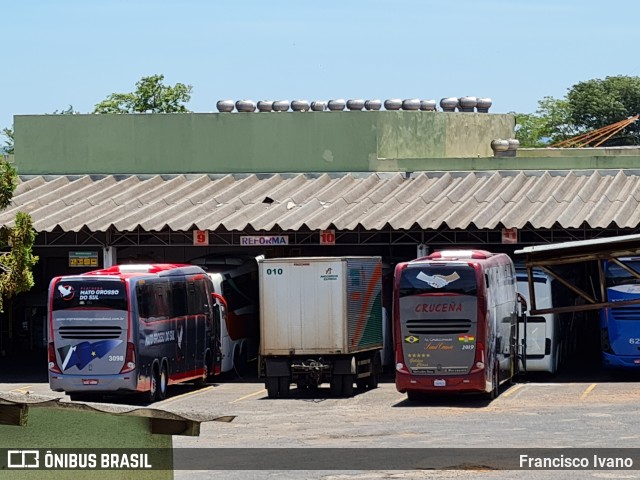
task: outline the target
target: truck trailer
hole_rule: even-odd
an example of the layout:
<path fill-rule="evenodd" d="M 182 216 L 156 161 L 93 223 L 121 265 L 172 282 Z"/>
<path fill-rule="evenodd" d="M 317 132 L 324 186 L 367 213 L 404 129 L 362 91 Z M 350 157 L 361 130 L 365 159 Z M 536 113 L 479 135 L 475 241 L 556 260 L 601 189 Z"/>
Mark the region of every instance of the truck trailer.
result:
<path fill-rule="evenodd" d="M 260 318 L 260 375 L 264 377 L 269 398 L 288 398 L 292 382 L 299 388 L 315 389 L 323 383 L 329 383 L 332 396 L 351 397 L 354 391 L 354 383 L 360 388 L 376 388 L 381 370 L 382 326 L 382 266 L 380 257 L 294 257 L 263 259 L 259 260 Z"/>

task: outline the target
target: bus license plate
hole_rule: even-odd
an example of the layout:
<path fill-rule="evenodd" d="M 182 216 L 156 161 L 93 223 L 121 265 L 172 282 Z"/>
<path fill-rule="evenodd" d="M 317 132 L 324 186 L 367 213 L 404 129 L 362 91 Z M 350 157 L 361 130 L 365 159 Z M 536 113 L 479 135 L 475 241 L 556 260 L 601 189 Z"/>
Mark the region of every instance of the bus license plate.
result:
<path fill-rule="evenodd" d="M 446 386 L 446 380 L 444 379 L 435 379 L 434 382 L 434 386 L 437 387 L 442 387 Z"/>

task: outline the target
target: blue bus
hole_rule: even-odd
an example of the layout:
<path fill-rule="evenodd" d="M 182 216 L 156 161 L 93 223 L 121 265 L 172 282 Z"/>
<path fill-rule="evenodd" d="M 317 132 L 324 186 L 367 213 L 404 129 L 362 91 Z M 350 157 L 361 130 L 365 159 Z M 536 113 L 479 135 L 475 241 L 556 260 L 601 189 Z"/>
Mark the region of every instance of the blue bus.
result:
<path fill-rule="evenodd" d="M 119 265 L 78 275 L 56 277 L 50 283 L 48 306 L 48 366 L 50 389 L 70 394 L 72 400 L 108 394 L 137 393 L 144 394 L 149 402 L 165 399 L 168 384 L 189 381 L 204 385 L 209 375 L 220 372 L 220 328 L 221 308 L 215 295 L 210 277 L 199 267 L 180 264 L 152 264 L 148 265 Z"/>
<path fill-rule="evenodd" d="M 609 368 L 640 368 L 640 304 L 617 307 L 603 308 L 600 312 L 601 346 L 603 366 Z M 616 302 L 640 299 L 640 257 L 627 257 L 617 259 L 620 263 L 606 260 L 603 264 L 605 275 L 608 302 Z"/>

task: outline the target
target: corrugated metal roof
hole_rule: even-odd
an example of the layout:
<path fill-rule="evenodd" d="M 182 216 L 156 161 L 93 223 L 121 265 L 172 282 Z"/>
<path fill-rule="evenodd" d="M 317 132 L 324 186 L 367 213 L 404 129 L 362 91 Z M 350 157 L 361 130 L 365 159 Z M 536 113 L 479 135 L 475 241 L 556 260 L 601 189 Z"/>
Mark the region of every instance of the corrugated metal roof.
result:
<path fill-rule="evenodd" d="M 552 171 L 447 172 L 344 174 L 279 174 L 139 176 L 50 176 L 23 177 L 14 195 L 11 207 L 0 213 L 0 223 L 11 224 L 17 210 L 31 213 L 36 231 L 51 231 L 59 227 L 64 231 L 77 232 L 85 227 L 91 231 L 106 231 L 112 226 L 121 231 L 132 231 L 139 227 L 147 231 L 160 231 L 167 227 L 174 231 L 187 231 L 191 229 L 214 230 L 221 226 L 230 231 L 242 231 L 248 228 L 268 231 L 277 226 L 286 231 L 295 231 L 305 226 L 313 230 L 333 227 L 340 230 L 352 230 L 360 225 L 369 230 L 381 229 L 387 225 L 394 229 L 409 229 L 416 225 L 423 229 L 521 228 L 528 224 L 536 228 L 549 229 L 557 225 L 564 228 L 577 228 L 585 224 L 592 228 L 636 228 L 640 223 L 640 170 L 596 170 L 592 171 Z"/>

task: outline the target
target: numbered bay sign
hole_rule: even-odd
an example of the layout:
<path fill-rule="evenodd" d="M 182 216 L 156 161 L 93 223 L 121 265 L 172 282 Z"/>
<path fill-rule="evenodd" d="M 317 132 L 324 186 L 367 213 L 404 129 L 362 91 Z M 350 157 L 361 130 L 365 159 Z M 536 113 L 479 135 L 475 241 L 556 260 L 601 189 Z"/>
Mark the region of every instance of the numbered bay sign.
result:
<path fill-rule="evenodd" d="M 517 228 L 503 228 L 502 231 L 502 243 L 505 244 L 516 244 L 518 241 L 518 232 Z"/>
<path fill-rule="evenodd" d="M 320 244 L 323 245 L 335 245 L 335 230 L 331 229 L 332 230 L 321 230 L 320 233 Z"/>
<path fill-rule="evenodd" d="M 193 232 L 193 244 L 196 246 L 205 246 L 209 245 L 209 238 L 208 231 L 206 230 L 196 230 L 194 231 Z"/>

